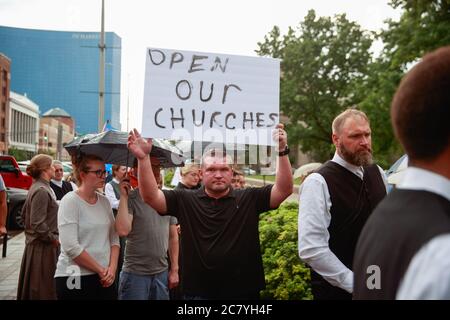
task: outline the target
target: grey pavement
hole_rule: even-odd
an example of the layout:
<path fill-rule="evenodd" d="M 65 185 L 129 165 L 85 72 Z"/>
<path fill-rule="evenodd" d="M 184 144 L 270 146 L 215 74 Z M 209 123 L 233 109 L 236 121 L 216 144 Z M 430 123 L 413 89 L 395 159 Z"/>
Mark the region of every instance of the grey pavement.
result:
<path fill-rule="evenodd" d="M 7 247 L 7 255 L 4 259 L 0 257 L 0 300 L 16 300 L 18 280 L 22 258 L 23 253 L 25 245 L 25 236 L 23 232 L 21 232 L 8 240 Z M 2 250 L 3 245 L 0 245 L 0 253 Z"/>

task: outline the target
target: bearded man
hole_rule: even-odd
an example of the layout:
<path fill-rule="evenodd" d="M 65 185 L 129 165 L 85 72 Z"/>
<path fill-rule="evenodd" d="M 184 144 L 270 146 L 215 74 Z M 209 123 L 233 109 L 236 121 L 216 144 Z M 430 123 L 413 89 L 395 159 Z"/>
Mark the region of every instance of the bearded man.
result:
<path fill-rule="evenodd" d="M 298 246 L 300 258 L 311 267 L 311 284 L 314 298 L 318 300 L 337 299 L 351 299 L 353 290 L 353 278 L 352 265 L 356 244 L 360 233 L 365 223 L 375 207 L 386 196 L 387 188 L 385 175 L 381 168 L 372 163 L 371 132 L 369 120 L 364 113 L 355 109 L 347 109 L 336 117 L 332 124 L 332 141 L 336 148 L 335 154 L 332 160 L 328 161 L 305 179 L 299 202 L 298 231 Z"/>

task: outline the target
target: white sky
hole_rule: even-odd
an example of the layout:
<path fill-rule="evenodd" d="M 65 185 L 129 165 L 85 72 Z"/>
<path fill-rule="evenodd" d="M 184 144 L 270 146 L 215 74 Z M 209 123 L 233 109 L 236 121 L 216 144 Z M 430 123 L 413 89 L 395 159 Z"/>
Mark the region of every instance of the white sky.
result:
<path fill-rule="evenodd" d="M 258 41 L 263 41 L 264 36 L 277 24 L 284 34 L 289 26 L 295 27 L 302 21 L 309 9 L 315 9 L 318 16 L 329 16 L 340 13 L 346 13 L 348 18 L 356 21 L 364 28 L 370 30 L 379 30 L 384 26 L 383 21 L 388 18 L 398 19 L 400 13 L 388 6 L 388 0 L 262 0 L 255 1 L 237 0 L 218 1 L 214 0 L 173 0 L 169 1 L 133 0 L 105 0 L 105 30 L 116 32 L 122 39 L 121 120 L 123 130 L 127 130 L 127 102 L 129 96 L 129 126 L 141 129 L 141 121 L 146 47 L 153 47 L 255 56 Z M 101 0 L 0 0 L 0 25 L 25 28 L 70 31 L 100 31 Z"/>

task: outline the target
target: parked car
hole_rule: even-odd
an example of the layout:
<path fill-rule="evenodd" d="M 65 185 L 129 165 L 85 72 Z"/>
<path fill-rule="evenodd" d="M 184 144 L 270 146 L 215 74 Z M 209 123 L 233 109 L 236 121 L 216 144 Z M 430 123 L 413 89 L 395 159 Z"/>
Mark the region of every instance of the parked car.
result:
<path fill-rule="evenodd" d="M 260 170 L 260 175 L 265 176 L 272 176 L 276 175 L 276 170 L 274 168 L 270 167 L 261 167 Z"/>
<path fill-rule="evenodd" d="M 7 197 L 7 206 L 8 210 L 7 223 L 7 228 L 13 230 L 20 229 L 24 229 L 24 219 L 22 211 L 22 208 L 27 196 L 28 192 L 27 190 L 16 188 L 12 188 L 6 187 Z"/>
<path fill-rule="evenodd" d="M 246 175 L 255 175 L 256 173 L 256 171 L 248 167 L 244 167 L 246 168 L 242 168 L 241 171 Z"/>
<path fill-rule="evenodd" d="M 6 155 L 2 155 L 0 158 L 0 173 L 4 181 L 6 187 L 24 189 L 28 190 L 32 183 L 32 177 L 28 176 L 26 173 L 22 172 L 16 160 L 13 156 Z"/>
<path fill-rule="evenodd" d="M 26 173 L 26 169 L 30 163 L 30 160 L 25 160 L 27 161 L 17 161 L 18 164 L 20 169 L 23 173 Z"/>

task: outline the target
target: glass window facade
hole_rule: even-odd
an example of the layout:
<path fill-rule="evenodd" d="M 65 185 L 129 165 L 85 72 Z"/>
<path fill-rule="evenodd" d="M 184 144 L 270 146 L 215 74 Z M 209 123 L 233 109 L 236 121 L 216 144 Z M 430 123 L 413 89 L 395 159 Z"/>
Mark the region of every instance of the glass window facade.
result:
<path fill-rule="evenodd" d="M 68 112 L 75 120 L 75 130 L 79 133 L 90 133 L 97 132 L 98 122 L 99 53 L 98 47 L 100 36 L 99 32 L 74 32 L 25 29 L 0 26 L 0 51 L 11 59 L 11 76 L 10 89 L 20 94 L 25 94 L 39 105 L 41 114 L 52 108 L 58 107 Z M 105 121 L 109 119 L 114 129 L 120 129 L 120 90 L 121 68 L 121 38 L 114 33 L 107 32 L 105 38 L 106 47 L 105 60 Z"/>

